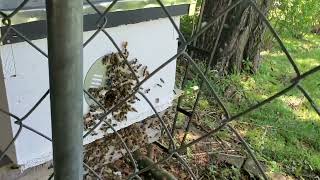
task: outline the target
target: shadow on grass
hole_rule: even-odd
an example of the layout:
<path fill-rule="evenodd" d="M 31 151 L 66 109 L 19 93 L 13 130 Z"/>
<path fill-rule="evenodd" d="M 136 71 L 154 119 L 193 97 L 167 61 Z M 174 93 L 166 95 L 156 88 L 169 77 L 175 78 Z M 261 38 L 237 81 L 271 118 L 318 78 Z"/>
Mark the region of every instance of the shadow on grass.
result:
<path fill-rule="evenodd" d="M 240 118 L 235 124 L 254 149 L 262 157 L 267 160 L 272 171 L 277 172 L 282 171 L 297 177 L 302 176 L 312 178 L 320 173 L 320 118 L 300 91 L 294 89 L 286 94 L 250 113 Z M 252 76 L 243 74 L 241 75 L 230 75 L 224 83 L 224 88 L 220 92 L 221 96 L 231 86 L 235 86 L 238 93 L 242 94 L 242 101 L 237 101 L 233 98 L 224 97 L 232 114 L 236 114 L 257 103 L 271 96 L 282 89 L 289 84 L 294 74 L 289 64 L 285 61 L 286 59 L 282 54 L 275 56 L 266 56 L 265 61 L 257 74 Z M 320 85 L 319 83 L 320 75 L 319 71 L 301 82 L 302 86 L 309 92 L 313 99 L 319 106 L 320 102 Z M 303 58 L 299 57 L 297 60 L 298 65 L 305 70 L 310 69 L 316 66 L 320 65 L 320 59 Z"/>
<path fill-rule="evenodd" d="M 295 88 L 286 94 L 242 117 L 233 123 L 258 154 L 262 158 L 266 160 L 270 168 L 270 172 L 283 172 L 298 177 L 302 176 L 304 177 L 313 178 L 320 173 L 320 118 L 300 91 Z M 218 76 L 214 70 L 210 71 L 208 77 L 215 89 L 226 104 L 228 110 L 234 115 L 264 100 L 282 90 L 290 84 L 291 79 L 296 76 L 291 65 L 283 53 L 275 51 L 262 53 L 263 57 L 263 61 L 259 70 L 256 74 L 234 74 L 224 77 Z M 312 68 L 320 65 L 320 38 L 315 38 L 311 36 L 304 41 L 291 39 L 285 41 L 288 48 L 292 53 L 294 59 L 301 72 L 305 72 Z M 198 113 L 202 113 L 202 121 L 208 128 L 214 128 L 216 120 L 221 119 L 222 110 L 218 107 L 217 103 L 210 94 L 208 89 L 204 88 L 204 92 L 198 109 Z M 305 79 L 300 83 L 309 93 L 318 106 L 320 105 L 320 71 Z M 197 77 L 187 83 L 186 94 L 186 102 L 182 103 L 189 109 L 191 109 L 197 92 L 195 87 L 199 86 Z M 199 64 L 202 70 L 206 66 Z M 182 118 L 181 123 L 186 122 Z"/>

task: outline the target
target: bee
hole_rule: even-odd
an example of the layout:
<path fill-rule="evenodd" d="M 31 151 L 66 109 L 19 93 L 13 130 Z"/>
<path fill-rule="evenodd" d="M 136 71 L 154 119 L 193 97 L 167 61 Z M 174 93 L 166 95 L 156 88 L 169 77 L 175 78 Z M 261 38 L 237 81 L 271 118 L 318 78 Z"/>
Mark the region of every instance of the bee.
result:
<path fill-rule="evenodd" d="M 135 112 L 139 112 L 133 107 L 131 107 L 131 111 Z"/>
<path fill-rule="evenodd" d="M 90 116 L 90 112 L 94 112 L 95 111 L 94 106 L 90 106 L 89 113 L 88 112 L 87 116 Z"/>
<path fill-rule="evenodd" d="M 128 49 L 128 43 L 129 42 L 125 41 L 122 46 L 123 46 L 124 51 L 123 54 L 126 58 L 130 55 L 129 54 L 127 47 Z"/>
<path fill-rule="evenodd" d="M 111 155 L 108 159 L 109 162 L 112 162 L 113 157 Z"/>
<path fill-rule="evenodd" d="M 176 91 L 174 90 L 173 91 L 173 92 L 176 96 Z"/>
<path fill-rule="evenodd" d="M 115 153 L 115 151 L 111 151 L 110 155 L 113 156 Z"/>
<path fill-rule="evenodd" d="M 125 114 L 129 111 L 125 110 L 125 112 L 120 112 L 119 115 L 118 120 L 123 120 L 127 117 L 126 116 Z"/>
<path fill-rule="evenodd" d="M 159 130 L 160 130 L 160 126 L 155 126 L 154 129 Z"/>
<path fill-rule="evenodd" d="M 90 135 L 94 136 L 98 135 L 98 133 L 94 131 L 90 133 L 92 134 Z"/>
<path fill-rule="evenodd" d="M 105 55 L 102 60 L 103 65 L 106 65 L 109 59 L 109 56 L 107 55 Z"/>
<path fill-rule="evenodd" d="M 141 69 L 139 68 L 143 65 L 141 64 L 139 64 L 136 66 L 138 70 L 139 69 Z"/>
<path fill-rule="evenodd" d="M 162 83 L 166 83 L 165 82 L 161 77 L 160 80 Z"/>
<path fill-rule="evenodd" d="M 111 65 L 115 65 L 118 64 L 119 61 L 113 52 L 112 54 L 111 52 L 110 56 L 109 61 Z"/>
<path fill-rule="evenodd" d="M 144 77 L 148 77 L 150 75 L 149 71 L 146 71 L 146 72 Z"/>
<path fill-rule="evenodd" d="M 137 58 L 136 58 L 132 60 L 130 64 L 131 64 L 135 65 L 137 62 Z"/>
<path fill-rule="evenodd" d="M 158 84 L 156 84 L 157 86 L 162 88 L 162 85 Z"/>
<path fill-rule="evenodd" d="M 105 132 L 109 129 L 107 127 L 100 127 L 100 130 Z"/>
<path fill-rule="evenodd" d="M 149 88 L 145 90 L 145 93 L 149 93 L 150 92 L 150 88 Z"/>
<path fill-rule="evenodd" d="M 147 66 L 144 66 L 142 75 L 145 77 L 149 76 L 149 72 L 147 70 Z"/>

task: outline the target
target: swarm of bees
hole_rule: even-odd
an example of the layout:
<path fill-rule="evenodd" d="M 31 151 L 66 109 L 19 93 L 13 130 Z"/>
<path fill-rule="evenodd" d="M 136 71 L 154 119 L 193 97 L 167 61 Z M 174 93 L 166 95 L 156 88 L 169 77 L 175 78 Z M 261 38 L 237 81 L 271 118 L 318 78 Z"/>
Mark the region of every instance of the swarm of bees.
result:
<path fill-rule="evenodd" d="M 135 59 L 127 61 L 129 54 L 127 47 L 128 43 L 123 43 L 123 51 L 120 53 L 112 53 L 103 57 L 102 62 L 106 69 L 105 80 L 100 88 L 91 88 L 87 90 L 106 110 L 110 109 L 125 97 L 133 92 L 137 82 L 134 75 L 131 73 L 134 73 L 139 80 L 149 76 L 148 67 L 141 64 Z M 93 142 L 85 146 L 84 159 L 85 163 L 89 165 L 94 171 L 104 178 L 110 178 L 110 169 L 106 167 L 106 165 L 122 157 L 127 153 L 122 142 L 115 133 L 109 134 L 105 133 L 104 137 Z M 161 124 L 156 116 L 154 115 L 141 122 L 136 123 L 124 129 L 117 131 L 120 135 L 130 151 L 134 151 L 146 144 L 153 142 L 159 139 L 161 135 Z M 126 120 L 128 112 L 137 112 L 133 105 L 136 102 L 141 100 L 136 96 L 134 95 L 118 108 L 112 112 L 112 117 L 119 122 Z M 104 110 L 98 104 L 93 104 L 89 106 L 89 111 L 84 117 L 84 129 L 88 130 L 95 126 L 99 118 L 104 114 Z M 170 109 L 160 113 L 160 115 L 168 126 L 169 123 L 169 119 L 171 119 Z M 99 127 L 104 133 L 110 128 L 107 123 L 104 123 Z M 161 88 L 166 83 L 161 77 L 160 82 L 154 85 Z M 150 92 L 150 88 L 143 89 L 141 86 L 139 90 L 146 94 Z M 109 118 L 105 120 L 112 126 L 116 126 L 115 122 Z M 88 171 L 85 179 L 92 179 L 94 175 Z M 94 131 L 92 135 L 96 134 Z"/>
<path fill-rule="evenodd" d="M 127 60 L 129 53 L 127 48 L 128 44 L 126 41 L 123 45 L 123 52 L 113 53 L 104 56 L 102 60 L 103 64 L 105 67 L 105 73 L 106 78 L 101 87 L 97 88 L 91 88 L 87 90 L 105 109 L 109 109 L 115 105 L 125 97 L 133 92 L 134 88 L 137 84 L 135 77 L 132 73 L 134 73 L 138 79 L 144 78 L 150 75 L 147 67 L 140 64 L 136 58 L 132 60 L 128 61 Z M 140 101 L 140 99 L 134 95 L 124 103 L 118 108 L 111 113 L 114 119 L 120 122 L 127 119 L 127 112 L 137 112 L 133 105 L 136 101 Z M 98 118 L 104 111 L 97 105 L 95 104 L 90 106 L 90 110 L 84 117 L 84 126 L 85 130 L 87 130 L 95 125 Z M 145 91 L 149 92 L 150 88 Z"/>
<path fill-rule="evenodd" d="M 84 162 L 90 166 L 95 172 L 105 179 L 112 179 L 115 175 L 114 170 L 109 168 L 109 165 L 117 161 L 121 158 L 125 156 L 127 152 L 123 146 L 122 142 L 117 135 L 113 133 L 114 134 L 109 134 L 103 138 L 95 141 L 85 146 L 84 158 Z M 151 143 L 160 139 L 161 133 L 163 129 L 159 120 L 155 115 L 154 115 L 141 122 L 136 123 L 124 129 L 119 130 L 118 132 L 122 139 L 129 149 L 132 152 L 142 147 L 147 143 Z M 172 124 L 171 120 L 173 119 L 175 109 L 173 106 L 158 114 L 162 119 L 167 127 Z M 95 176 L 89 171 L 87 171 L 84 179 L 94 179 Z M 115 177 L 114 179 L 119 179 L 119 177 Z"/>
<path fill-rule="evenodd" d="M 109 178 L 113 175 L 107 167 L 107 165 L 117 160 L 122 157 L 127 153 L 124 147 L 122 142 L 117 135 L 113 133 L 108 135 L 101 139 L 95 141 L 85 146 L 84 158 L 84 162 L 90 166 L 95 172 L 99 174 L 104 178 Z M 161 135 L 161 126 L 157 117 L 151 116 L 143 121 L 134 124 L 124 129 L 119 130 L 118 132 L 121 137 L 128 148 L 132 152 L 144 146 L 145 144 L 153 142 L 159 139 Z M 168 121 L 166 115 L 168 111 L 163 112 L 159 114 L 167 124 Z M 86 179 L 94 178 L 94 175 L 88 171 L 86 175 Z"/>

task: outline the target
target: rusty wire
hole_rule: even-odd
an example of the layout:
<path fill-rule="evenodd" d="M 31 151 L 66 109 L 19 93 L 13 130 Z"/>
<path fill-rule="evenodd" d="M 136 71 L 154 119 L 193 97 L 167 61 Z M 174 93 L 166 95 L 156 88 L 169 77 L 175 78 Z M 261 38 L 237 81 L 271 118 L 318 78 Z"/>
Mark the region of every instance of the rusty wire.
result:
<path fill-rule="evenodd" d="M 295 88 L 297 88 L 301 93 L 309 102 L 315 111 L 320 115 L 320 109 L 307 92 L 299 83 L 304 79 L 310 75 L 320 71 L 320 65 L 302 74 L 277 33 L 273 28 L 263 13 L 259 9 L 253 0 L 244 0 L 230 1 L 227 8 L 211 20 L 203 27 L 198 26 L 191 38 L 187 41 L 162 2 L 161 0 L 157 0 L 159 6 L 170 21 L 173 27 L 179 36 L 180 46 L 179 44 L 178 52 L 153 71 L 149 76 L 140 81 L 132 69 L 130 64 L 125 57 L 117 44 L 105 28 L 108 22 L 108 13 L 119 0 L 113 0 L 110 5 L 106 8 L 104 12 L 100 12 L 96 6 L 89 0 L 85 0 L 100 16 L 97 22 L 97 29 L 93 34 L 83 45 L 84 48 L 87 45 L 100 33 L 104 33 L 115 47 L 120 55 L 124 59 L 127 66 L 137 82 L 131 93 L 118 102 L 112 107 L 107 109 L 85 90 L 83 91 L 105 112 L 98 118 L 99 122 L 92 128 L 84 134 L 84 139 L 99 126 L 103 122 L 107 124 L 121 141 L 122 145 L 128 154 L 131 161 L 135 169 L 134 173 L 130 175 L 130 178 L 136 178 L 141 179 L 139 175 L 166 161 L 171 158 L 175 158 L 187 171 L 192 178 L 197 179 L 191 167 L 187 163 L 180 155 L 185 149 L 218 132 L 222 129 L 226 127 L 231 130 L 231 132 L 235 134 L 256 164 L 264 179 L 268 179 L 257 159 L 247 143 L 233 127 L 228 123 L 237 119 L 250 112 L 255 110 L 281 96 Z M 282 50 L 296 73 L 296 77 L 292 79 L 291 84 L 279 92 L 268 98 L 235 115 L 230 114 L 230 113 L 216 92 L 215 87 L 206 77 L 209 69 L 213 60 L 217 45 L 218 40 L 215 42 L 213 50 L 211 51 L 209 61 L 203 73 L 186 50 L 189 45 L 195 45 L 198 37 L 221 20 L 221 27 L 225 22 L 228 13 L 241 3 L 248 3 L 258 14 L 279 44 Z M 188 61 L 185 71 L 181 87 L 184 88 L 189 67 L 193 66 L 201 78 L 200 83 L 200 89 L 198 93 L 192 109 L 191 116 L 185 129 L 185 136 L 188 133 L 193 116 L 197 110 L 198 102 L 204 86 L 207 86 L 213 96 L 223 110 L 226 119 L 222 119 L 218 127 L 209 131 L 204 135 L 195 140 L 188 143 L 184 143 L 185 137 L 180 147 L 177 147 L 174 139 L 173 139 L 176 127 L 177 113 L 175 115 L 171 128 L 167 126 L 151 102 L 139 89 L 144 83 L 171 62 L 180 57 Z M 169 148 L 162 146 L 166 151 L 167 155 L 152 165 L 142 169 L 138 169 L 135 159 L 133 158 L 132 153 L 118 132 L 105 120 L 107 116 L 118 108 L 137 93 L 140 94 L 153 110 L 160 122 L 169 141 Z M 14 137 L 0 155 L 0 160 L 3 158 L 8 150 L 19 136 L 21 132 L 24 128 L 35 133 L 51 142 L 53 140 L 42 133 L 28 126 L 23 123 L 50 93 L 48 89 L 28 112 L 22 117 L 17 116 L 0 108 L 0 112 L 12 117 L 19 128 Z M 0 11 L 0 15 L 3 23 L 6 30 L 0 40 L 2 43 L 11 30 L 19 37 L 26 42 L 42 55 L 48 58 L 48 55 L 25 36 L 11 25 L 11 18 L 17 14 L 25 5 L 30 0 L 24 0 L 20 5 L 9 14 Z M 95 175 L 97 179 L 103 179 L 90 167 L 84 163 L 84 166 Z M 180 108 L 181 98 L 179 98 L 176 108 Z M 222 28 L 220 28 L 217 39 L 221 37 Z M 52 173 L 49 179 L 53 177 Z"/>

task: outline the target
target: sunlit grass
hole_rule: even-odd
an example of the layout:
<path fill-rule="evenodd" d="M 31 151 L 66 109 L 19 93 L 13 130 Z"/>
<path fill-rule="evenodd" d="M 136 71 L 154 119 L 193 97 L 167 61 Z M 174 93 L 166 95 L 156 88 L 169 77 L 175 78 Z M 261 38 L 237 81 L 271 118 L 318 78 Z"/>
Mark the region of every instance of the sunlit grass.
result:
<path fill-rule="evenodd" d="M 320 118 L 312 108 L 307 100 L 299 91 L 295 89 L 277 99 L 272 102 L 245 116 L 241 120 L 245 122 L 249 122 L 250 125 L 242 123 L 237 126 L 245 133 L 245 136 L 260 156 L 266 159 L 271 168 L 270 171 L 282 171 L 297 177 L 305 175 L 316 174 L 320 173 Z M 260 101 L 269 97 L 290 84 L 290 80 L 295 76 L 293 69 L 286 56 L 277 47 L 272 51 L 266 51 L 262 53 L 264 59 L 259 72 L 253 76 L 240 83 L 247 96 L 254 97 L 251 101 Z M 284 41 L 287 47 L 299 69 L 303 72 L 320 65 L 320 38 L 309 34 L 304 40 L 286 39 Z M 317 73 L 302 81 L 302 85 L 310 94 L 316 103 L 320 105 L 320 73 Z M 244 104 L 243 109 L 248 108 Z M 247 128 L 247 131 L 242 130 Z"/>
<path fill-rule="evenodd" d="M 294 88 L 293 90 L 265 105 L 241 117 L 232 123 L 251 145 L 260 158 L 265 160 L 270 172 L 283 172 L 296 177 L 302 177 L 305 175 L 313 175 L 320 174 L 320 118 L 308 101 L 298 89 Z M 233 74 L 223 77 L 217 76 L 216 71 L 210 71 L 208 77 L 215 90 L 222 99 L 231 115 L 235 115 L 264 100 L 272 96 L 290 85 L 292 79 L 297 76 L 292 65 L 280 48 L 274 47 L 274 49 L 267 51 L 261 53 L 263 59 L 259 71 L 255 74 L 246 73 L 238 74 Z M 289 38 L 283 40 L 297 66 L 302 73 L 320 65 L 320 36 L 308 35 L 302 40 Z M 210 94 L 209 90 L 205 89 L 204 97 L 200 98 L 198 109 L 202 114 L 201 122 L 211 128 L 215 127 L 215 121 L 221 118 L 222 111 Z M 320 105 L 320 71 L 299 82 L 310 95 L 317 104 Z M 184 106 L 190 109 L 192 106 L 196 97 L 198 83 L 197 78 L 188 82 L 186 92 L 187 94 Z M 227 138 L 230 136 L 225 132 L 216 134 L 221 138 Z M 182 127 L 186 118 L 179 116 L 179 123 Z M 203 64 L 198 65 L 204 70 Z M 212 113 L 218 116 L 212 115 L 205 115 Z"/>

